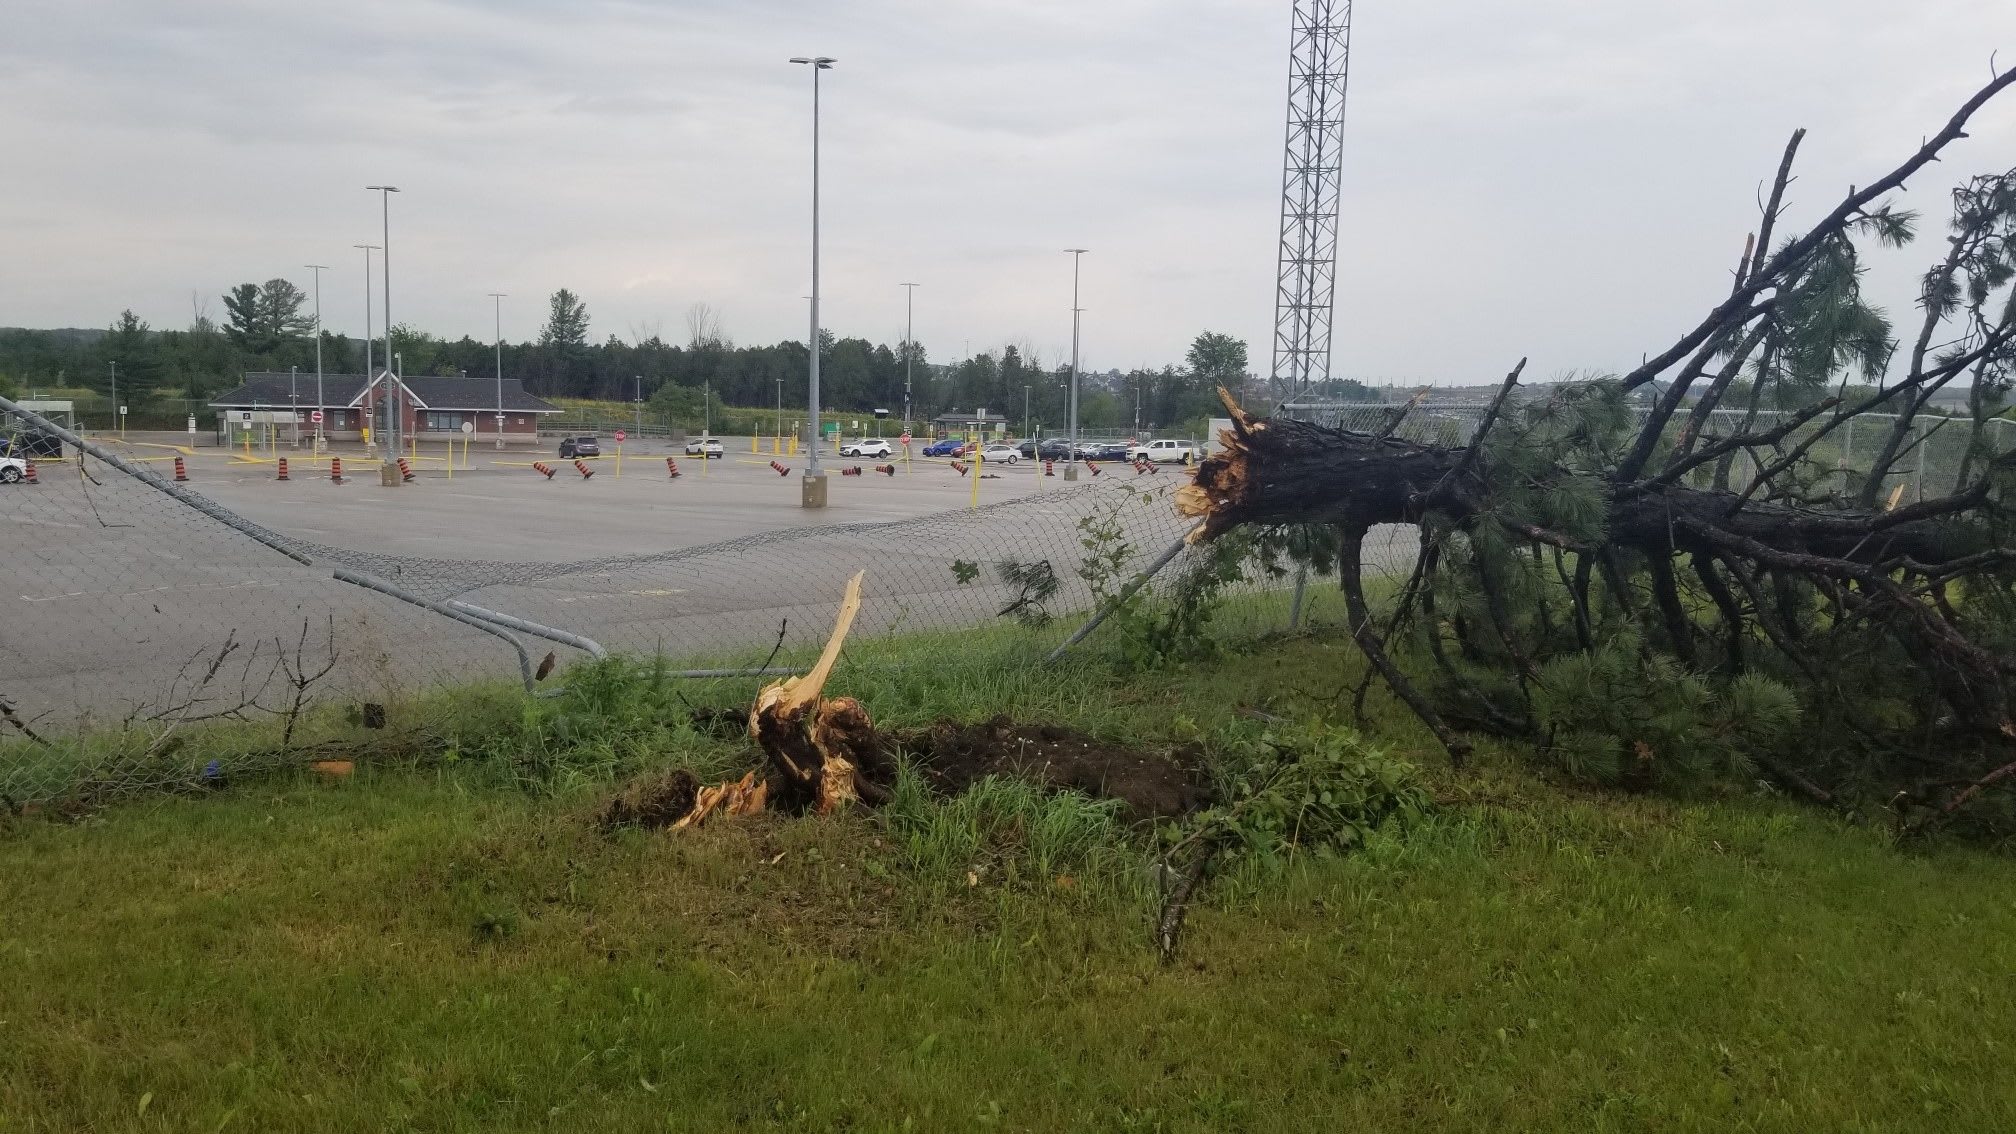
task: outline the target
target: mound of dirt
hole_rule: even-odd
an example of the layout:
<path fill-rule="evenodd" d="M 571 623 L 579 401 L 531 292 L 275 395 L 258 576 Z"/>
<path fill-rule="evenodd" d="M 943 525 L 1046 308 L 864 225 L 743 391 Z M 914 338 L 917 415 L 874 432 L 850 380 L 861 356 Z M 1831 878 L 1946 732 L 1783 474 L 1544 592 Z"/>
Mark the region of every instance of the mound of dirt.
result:
<path fill-rule="evenodd" d="M 603 831 L 628 826 L 659 829 L 671 826 L 693 809 L 702 784 L 690 771 L 678 769 L 657 777 L 644 778 L 634 781 L 604 806 L 596 819 Z"/>
<path fill-rule="evenodd" d="M 1168 818 L 1186 814 L 1207 804 L 1210 795 L 1195 750 L 1156 751 L 1111 744 L 1075 730 L 1055 725 L 1015 723 L 1004 715 L 976 725 L 944 719 L 925 729 L 893 737 L 897 746 L 911 754 L 939 793 L 954 794 L 988 775 L 1016 776 L 1056 789 L 1075 789 L 1094 796 L 1121 800 L 1130 818 Z"/>

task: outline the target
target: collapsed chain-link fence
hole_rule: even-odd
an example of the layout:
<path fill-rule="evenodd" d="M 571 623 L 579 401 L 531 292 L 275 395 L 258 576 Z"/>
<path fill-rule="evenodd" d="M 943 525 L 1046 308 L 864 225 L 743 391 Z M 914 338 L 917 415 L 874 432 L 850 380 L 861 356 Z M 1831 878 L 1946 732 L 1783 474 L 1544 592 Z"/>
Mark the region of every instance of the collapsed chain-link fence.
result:
<path fill-rule="evenodd" d="M 253 523 L 175 482 L 172 459 L 108 452 L 0 399 L 0 425 L 61 438 L 65 456 L 38 461 L 34 483 L 0 484 L 0 752 L 0 798 L 18 803 L 59 797 L 104 770 L 80 764 L 81 737 L 109 733 L 124 738 L 123 788 L 185 782 L 201 758 L 169 759 L 178 727 L 217 718 L 293 720 L 316 706 L 382 704 L 469 681 L 512 681 L 532 690 L 546 653 L 559 663 L 602 652 L 665 658 L 678 673 L 748 673 L 798 659 L 823 639 L 849 576 L 869 572 L 857 638 L 955 630 L 1014 621 L 1063 646 L 1118 592 L 1155 567 L 1150 602 L 1214 565 L 1209 551 L 1182 544 L 1190 525 L 1171 505 L 1181 469 L 1138 473 L 1124 465 L 1022 498 L 888 522 L 805 526 L 668 551 L 561 562 L 518 562 L 397 554 L 350 539 L 339 545 L 301 541 Z M 1227 641 L 1344 616 L 1335 581 L 1251 561 L 1223 588 L 1210 633 Z M 1966 463 L 1970 422 L 1929 419 L 1912 427 L 1909 447 L 1885 489 L 1913 498 L 1952 490 Z M 1485 407 L 1420 405 L 1399 419 L 1398 437 L 1457 446 L 1473 436 Z M 1853 478 L 1874 456 L 1891 421 L 1874 417 L 1837 432 L 1815 458 Z M 1367 571 L 1405 575 L 1418 555 L 1414 528 L 1380 528 L 1366 544 Z M 1396 406 L 1289 406 L 1286 412 L 1347 428 L 1379 432 L 1395 418 Z M 1739 452 L 1729 472 L 1737 488 L 1771 452 Z M 1716 418 L 1709 432 L 1738 432 L 1744 422 Z"/>
<path fill-rule="evenodd" d="M 458 682 L 509 680 L 530 689 L 549 650 L 561 665 L 592 653 L 656 656 L 691 674 L 748 673 L 801 658 L 823 640 L 849 576 L 865 569 L 869 579 L 853 640 L 1013 623 L 1059 644 L 1149 565 L 1168 556 L 1154 587 L 1175 586 L 1203 555 L 1179 544 L 1191 526 L 1171 506 L 1182 469 L 1113 466 L 1072 486 L 1055 480 L 1038 495 L 889 522 L 798 527 L 693 547 L 567 562 L 515 562 L 391 554 L 380 547 L 309 542 L 255 524 L 175 481 L 173 459 L 104 448 L 1 401 L 8 424 L 62 439 L 64 456 L 37 461 L 34 483 L 0 484 L 0 563 L 8 580 L 0 629 L 0 796 L 18 803 L 61 795 L 79 776 L 65 739 L 113 732 L 139 743 L 204 719 L 290 718 L 321 704 L 391 703 Z M 1254 568 L 1229 585 L 1213 633 L 1228 636 L 1280 630 L 1296 618 L 1341 617 L 1341 600 L 1315 589 L 1291 602 L 1295 578 Z M 179 783 L 204 761 L 190 756 L 190 767 L 150 758 L 124 774 Z M 1411 531 L 1397 528 L 1386 554 L 1398 571 L 1412 563 Z"/>

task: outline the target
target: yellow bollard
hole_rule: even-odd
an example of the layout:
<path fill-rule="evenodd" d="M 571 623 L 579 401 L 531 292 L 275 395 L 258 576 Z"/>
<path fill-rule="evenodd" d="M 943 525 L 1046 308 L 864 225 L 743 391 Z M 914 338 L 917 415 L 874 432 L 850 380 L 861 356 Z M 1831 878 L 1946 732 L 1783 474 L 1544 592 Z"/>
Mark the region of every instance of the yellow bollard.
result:
<path fill-rule="evenodd" d="M 970 508 L 978 509 L 980 479 L 984 466 L 984 450 L 977 433 L 973 436 L 974 458 L 970 471 L 972 478 Z"/>
<path fill-rule="evenodd" d="M 619 443 L 616 448 L 615 457 L 615 478 L 620 479 L 622 472 L 622 447 Z"/>

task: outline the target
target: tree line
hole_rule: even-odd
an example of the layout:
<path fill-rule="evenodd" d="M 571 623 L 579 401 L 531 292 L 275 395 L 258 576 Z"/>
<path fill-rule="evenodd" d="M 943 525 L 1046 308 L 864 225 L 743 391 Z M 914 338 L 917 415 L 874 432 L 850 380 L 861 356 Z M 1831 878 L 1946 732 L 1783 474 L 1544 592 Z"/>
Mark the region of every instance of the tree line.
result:
<path fill-rule="evenodd" d="M 549 297 L 547 316 L 535 340 L 500 345 L 464 336 L 450 340 L 402 323 L 392 328 L 391 345 L 404 374 L 492 376 L 499 370 L 539 396 L 623 401 L 642 399 L 672 413 L 697 408 L 703 388 L 726 407 L 804 406 L 809 358 L 804 341 L 738 346 L 725 331 L 718 315 L 702 303 L 687 312 L 685 343 L 667 343 L 659 333 L 593 340 L 586 301 L 564 287 Z M 306 294 L 289 280 L 239 284 L 221 297 L 225 315 L 221 323 L 198 301 L 185 330 L 156 329 L 127 309 L 104 331 L 0 329 L 0 392 L 69 389 L 109 395 L 114 382 L 137 419 L 159 399 L 201 400 L 236 386 L 246 371 L 315 370 L 317 331 Z M 921 343 L 881 343 L 821 332 L 822 407 L 830 412 L 903 414 L 907 379 L 912 419 L 981 408 L 1006 415 L 1014 427 L 1061 428 L 1068 412 L 1068 367 L 1013 343 L 954 361 L 933 362 Z M 1216 387 L 1244 388 L 1251 381 L 1245 342 L 1206 330 L 1191 342 L 1183 364 L 1083 375 L 1079 419 L 1085 429 L 1195 430 L 1216 411 Z M 321 366 L 328 373 L 362 373 L 367 360 L 364 341 L 321 330 Z M 1347 396 L 1377 398 L 1371 390 L 1345 379 L 1339 386 Z M 374 364 L 382 366 L 383 338 L 371 346 Z"/>

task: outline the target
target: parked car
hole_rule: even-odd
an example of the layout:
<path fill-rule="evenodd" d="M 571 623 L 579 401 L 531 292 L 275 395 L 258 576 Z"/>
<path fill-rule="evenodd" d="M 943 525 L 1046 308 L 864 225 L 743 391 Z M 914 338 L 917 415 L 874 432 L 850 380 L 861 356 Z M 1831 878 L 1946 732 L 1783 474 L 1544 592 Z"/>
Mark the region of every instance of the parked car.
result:
<path fill-rule="evenodd" d="M 559 444 L 558 454 L 561 459 L 596 457 L 600 456 L 599 440 L 593 436 L 564 437 Z"/>
<path fill-rule="evenodd" d="M 703 459 L 719 458 L 724 456 L 725 450 L 721 440 L 710 437 L 703 437 L 687 441 L 685 445 L 685 454 L 690 457 L 699 457 Z"/>
<path fill-rule="evenodd" d="M 12 439 L 0 438 L 0 454 L 17 457 L 60 459 L 63 455 L 63 441 L 55 435 L 36 429 L 25 429 Z"/>
<path fill-rule="evenodd" d="M 841 457 L 890 457 L 894 450 L 888 441 L 881 439 L 862 439 L 851 443 L 843 443 L 838 451 Z"/>
<path fill-rule="evenodd" d="M 1019 455 L 1027 459 L 1058 460 L 1068 460 L 1070 456 L 1070 448 L 1068 440 L 1061 438 L 1050 438 L 1037 443 L 1029 441 L 1022 442 L 1018 449 Z"/>
<path fill-rule="evenodd" d="M 1098 462 L 1117 462 L 1129 460 L 1127 446 L 1119 442 L 1080 442 L 1080 459 Z"/>
<path fill-rule="evenodd" d="M 1127 454 L 1127 460 L 1146 460 L 1158 463 L 1185 463 L 1199 459 L 1200 454 L 1190 441 L 1163 439 L 1135 445 Z"/>
<path fill-rule="evenodd" d="M 1016 464 L 1020 458 L 1020 454 L 1015 448 L 1004 443 L 996 443 L 988 446 L 982 450 L 981 457 L 984 462 L 995 463 Z"/>
<path fill-rule="evenodd" d="M 923 451 L 923 455 L 929 457 L 946 457 L 962 455 L 966 448 L 966 442 L 956 438 L 946 438 L 927 446 Z"/>
<path fill-rule="evenodd" d="M 0 483 L 12 484 L 21 481 L 26 475 L 26 460 L 18 457 L 0 457 Z"/>

